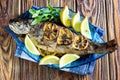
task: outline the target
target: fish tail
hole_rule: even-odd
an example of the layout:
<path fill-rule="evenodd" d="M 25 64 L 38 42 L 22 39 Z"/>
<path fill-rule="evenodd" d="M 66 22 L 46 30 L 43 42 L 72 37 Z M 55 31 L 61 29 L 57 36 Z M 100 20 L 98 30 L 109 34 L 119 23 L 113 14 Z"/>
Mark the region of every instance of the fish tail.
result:
<path fill-rule="evenodd" d="M 108 53 L 109 51 L 110 53 L 114 51 L 116 48 L 117 50 L 117 45 L 116 47 L 117 43 L 115 39 L 114 39 L 110 41 L 109 41 L 105 44 L 107 49 L 108 49 Z"/>
<path fill-rule="evenodd" d="M 116 45 L 117 47 L 117 43 L 115 39 L 114 39 L 112 40 L 111 40 L 105 43 L 92 43 L 92 45 L 95 51 L 93 52 L 98 53 L 109 52 L 110 53 L 114 51 L 116 49 L 117 49 Z"/>

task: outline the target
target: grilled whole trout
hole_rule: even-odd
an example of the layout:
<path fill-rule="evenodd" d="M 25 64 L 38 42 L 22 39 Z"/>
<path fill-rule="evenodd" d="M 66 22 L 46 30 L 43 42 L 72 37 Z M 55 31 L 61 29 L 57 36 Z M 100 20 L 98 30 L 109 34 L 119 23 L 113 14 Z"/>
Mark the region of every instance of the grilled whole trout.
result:
<path fill-rule="evenodd" d="M 42 54 L 44 56 L 46 55 L 53 54 L 53 53 L 59 56 L 61 56 L 67 53 L 70 53 L 80 55 L 84 55 L 97 53 L 100 54 L 105 52 L 109 52 L 109 53 L 114 51 L 116 49 L 116 45 L 117 45 L 115 40 L 114 39 L 105 43 L 97 43 L 93 42 L 90 40 L 86 38 L 82 35 L 81 34 L 77 34 L 73 32 L 67 28 L 64 27 L 56 24 L 55 23 L 47 22 L 43 22 L 39 24 L 34 26 L 30 26 L 30 21 L 28 20 L 16 20 L 18 21 L 12 20 L 14 21 L 10 21 L 9 26 L 11 30 L 17 34 L 21 35 L 23 34 L 27 34 L 32 39 L 30 40 L 34 40 L 36 46 Z"/>

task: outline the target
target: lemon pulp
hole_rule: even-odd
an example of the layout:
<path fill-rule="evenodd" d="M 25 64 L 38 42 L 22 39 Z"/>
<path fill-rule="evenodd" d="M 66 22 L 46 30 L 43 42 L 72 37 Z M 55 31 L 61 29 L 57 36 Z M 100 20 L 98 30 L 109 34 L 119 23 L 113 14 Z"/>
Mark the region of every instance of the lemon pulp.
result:
<path fill-rule="evenodd" d="M 66 6 L 61 10 L 60 15 L 60 19 L 62 23 L 65 27 L 70 27 L 71 25 L 71 20 L 70 19 L 68 6 Z"/>
<path fill-rule="evenodd" d="M 80 23 L 81 25 L 80 16 L 79 12 L 78 12 L 75 14 L 74 15 L 72 18 L 72 26 L 73 28 L 76 32 L 80 32 L 80 25 L 81 27 Z"/>
<path fill-rule="evenodd" d="M 81 34 L 87 38 L 89 39 L 93 39 L 92 38 L 89 26 L 88 19 L 86 16 L 82 21 L 81 24 Z"/>
<path fill-rule="evenodd" d="M 44 57 L 40 60 L 39 65 L 52 64 L 59 64 L 59 58 L 56 56 L 52 55 L 48 55 Z"/>
<path fill-rule="evenodd" d="M 30 36 L 26 35 L 25 40 L 25 46 L 28 50 L 30 52 L 35 55 L 40 55 L 39 51 L 37 49 L 32 41 L 29 37 Z"/>
<path fill-rule="evenodd" d="M 75 54 L 66 54 L 64 55 L 60 58 L 59 65 L 60 69 L 61 68 L 74 61 L 78 59 L 79 58 L 81 57 Z"/>

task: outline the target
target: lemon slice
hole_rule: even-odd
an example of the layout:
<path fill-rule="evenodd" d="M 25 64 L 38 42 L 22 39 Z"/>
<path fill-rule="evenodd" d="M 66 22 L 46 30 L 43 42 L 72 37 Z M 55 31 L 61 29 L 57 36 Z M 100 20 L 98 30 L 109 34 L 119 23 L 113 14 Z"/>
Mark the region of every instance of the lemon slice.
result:
<path fill-rule="evenodd" d="M 59 57 L 52 55 L 48 55 L 44 57 L 40 60 L 39 65 L 54 64 L 59 64 Z"/>
<path fill-rule="evenodd" d="M 74 61 L 78 59 L 79 58 L 81 57 L 75 54 L 66 54 L 64 55 L 60 58 L 59 65 L 60 69 L 61 68 Z"/>
<path fill-rule="evenodd" d="M 65 27 L 70 27 L 71 25 L 71 20 L 70 19 L 68 6 L 66 6 L 61 10 L 60 15 L 60 19 L 62 23 Z"/>
<path fill-rule="evenodd" d="M 38 46 L 38 42 L 32 37 L 31 38 L 28 34 L 27 37 L 28 35 L 33 44 L 37 47 Z"/>
<path fill-rule="evenodd" d="M 86 16 L 82 21 L 81 24 L 81 34 L 87 38 L 89 39 L 93 39 L 92 38 L 89 26 L 88 19 Z"/>
<path fill-rule="evenodd" d="M 81 22 L 80 19 L 80 15 L 78 11 L 75 15 L 74 13 L 74 16 L 72 18 L 72 25 L 73 29 L 77 32 L 80 32 L 80 26 Z"/>
<path fill-rule="evenodd" d="M 40 55 L 39 51 L 37 49 L 32 41 L 29 37 L 30 36 L 26 35 L 25 40 L 25 45 L 29 52 L 30 51 L 32 54 L 36 55 Z"/>

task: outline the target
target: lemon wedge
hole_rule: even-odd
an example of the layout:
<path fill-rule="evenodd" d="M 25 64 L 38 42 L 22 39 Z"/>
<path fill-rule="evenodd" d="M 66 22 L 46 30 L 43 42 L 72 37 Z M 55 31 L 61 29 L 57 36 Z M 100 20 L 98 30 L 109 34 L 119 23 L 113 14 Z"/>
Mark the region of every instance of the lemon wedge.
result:
<path fill-rule="evenodd" d="M 60 19 L 62 23 L 65 27 L 71 27 L 71 20 L 70 19 L 68 6 L 66 6 L 61 10 L 60 15 Z"/>
<path fill-rule="evenodd" d="M 80 23 L 81 25 L 80 17 L 80 13 L 78 11 L 77 14 L 76 12 L 72 18 L 72 25 L 73 29 L 77 32 L 80 32 Z"/>
<path fill-rule="evenodd" d="M 39 51 L 37 49 L 32 41 L 29 37 L 30 36 L 26 35 L 25 39 L 24 43 L 25 41 L 25 45 L 28 50 L 29 51 L 33 54 L 36 55 L 40 55 Z"/>
<path fill-rule="evenodd" d="M 87 38 L 89 39 L 93 39 L 92 38 L 89 26 L 88 19 L 86 16 L 82 21 L 81 24 L 81 28 L 80 26 L 81 30 L 81 34 Z"/>
<path fill-rule="evenodd" d="M 52 55 L 48 55 L 44 57 L 40 60 L 39 65 L 54 64 L 59 64 L 59 57 Z"/>
<path fill-rule="evenodd" d="M 61 68 L 74 61 L 78 59 L 79 58 L 81 57 L 75 54 L 66 54 L 64 55 L 60 58 L 59 65 L 60 69 Z"/>

